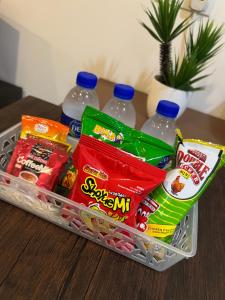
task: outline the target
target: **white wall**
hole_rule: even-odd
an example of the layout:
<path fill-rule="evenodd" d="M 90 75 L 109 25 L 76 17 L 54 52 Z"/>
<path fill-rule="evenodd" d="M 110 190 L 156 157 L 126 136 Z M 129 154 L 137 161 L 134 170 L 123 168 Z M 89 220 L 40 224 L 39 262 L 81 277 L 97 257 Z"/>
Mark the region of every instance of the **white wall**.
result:
<path fill-rule="evenodd" d="M 0 78 L 24 87 L 25 95 L 30 94 L 58 104 L 62 102 L 63 97 L 73 84 L 76 73 L 80 70 L 88 70 L 94 72 L 99 76 L 110 80 L 124 82 L 134 85 L 137 89 L 147 92 L 149 91 L 149 83 L 153 74 L 157 73 L 158 63 L 158 45 L 141 27 L 138 23 L 138 19 L 145 19 L 142 7 L 150 4 L 150 0 L 41 0 L 37 1 L 31 0 L 1 0 L 0 5 Z M 216 59 L 212 67 L 214 72 L 207 82 L 207 89 L 203 92 L 195 94 L 192 99 L 190 105 L 193 108 L 225 119 L 225 78 L 224 74 L 225 64 L 225 49 Z M 225 18 L 225 1 L 216 0 L 215 15 L 216 22 L 221 23 Z"/>

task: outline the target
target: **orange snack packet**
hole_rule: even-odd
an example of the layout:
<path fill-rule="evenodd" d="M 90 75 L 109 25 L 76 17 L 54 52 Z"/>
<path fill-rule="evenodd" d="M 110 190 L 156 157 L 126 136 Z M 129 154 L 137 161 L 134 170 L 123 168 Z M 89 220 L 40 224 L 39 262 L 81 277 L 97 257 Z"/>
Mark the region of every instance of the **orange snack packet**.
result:
<path fill-rule="evenodd" d="M 46 139 L 60 143 L 66 143 L 69 130 L 69 127 L 66 126 L 58 122 L 52 120 L 31 116 L 27 115 L 23 115 L 22 118 L 22 128 L 20 137 L 23 139 L 27 138 L 29 135 L 41 137 Z"/>
<path fill-rule="evenodd" d="M 49 190 L 53 190 L 58 181 L 60 175 L 63 171 L 66 164 L 69 158 L 69 152 L 72 146 L 66 143 L 69 130 L 69 128 L 58 122 L 46 119 L 31 116 L 23 115 L 22 120 L 21 137 L 18 141 L 7 167 L 7 172 L 15 176 Z"/>

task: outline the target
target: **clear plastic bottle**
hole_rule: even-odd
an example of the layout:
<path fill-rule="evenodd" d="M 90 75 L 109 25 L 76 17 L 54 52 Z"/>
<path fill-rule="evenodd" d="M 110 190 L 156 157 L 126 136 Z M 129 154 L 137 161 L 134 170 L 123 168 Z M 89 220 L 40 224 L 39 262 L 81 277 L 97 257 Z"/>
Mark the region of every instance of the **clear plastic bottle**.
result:
<path fill-rule="evenodd" d="M 111 116 L 127 125 L 131 127 L 135 127 L 136 121 L 136 114 L 135 109 L 132 103 L 132 101 L 134 94 L 134 88 L 128 85 L 120 84 L 116 84 L 114 88 L 114 97 L 106 103 L 105 107 L 103 108 L 103 112 Z"/>
<path fill-rule="evenodd" d="M 174 146 L 176 135 L 176 127 L 175 120 L 178 114 L 179 110 L 179 105 L 173 102 L 166 100 L 161 100 L 158 104 L 155 115 L 147 120 L 144 124 L 140 131 L 142 131 L 150 135 L 160 139 L 173 146 Z"/>
<path fill-rule="evenodd" d="M 81 126 L 81 118 L 86 105 L 92 106 L 99 109 L 99 101 L 96 93 L 95 88 L 97 84 L 97 78 L 94 74 L 86 72 L 78 72 L 76 80 L 76 86 L 70 90 L 66 96 L 62 105 L 63 111 L 61 117 L 61 123 L 70 127 L 70 135 L 76 138 L 80 138 Z"/>

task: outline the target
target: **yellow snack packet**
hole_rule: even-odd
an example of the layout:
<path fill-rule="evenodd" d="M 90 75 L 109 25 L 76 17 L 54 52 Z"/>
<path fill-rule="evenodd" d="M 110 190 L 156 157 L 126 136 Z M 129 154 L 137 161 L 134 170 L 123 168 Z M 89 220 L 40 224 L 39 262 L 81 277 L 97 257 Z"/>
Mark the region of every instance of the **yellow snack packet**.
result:
<path fill-rule="evenodd" d="M 20 138 L 25 139 L 29 136 L 39 137 L 58 143 L 63 144 L 67 147 L 68 151 L 72 148 L 71 147 L 67 142 L 67 136 L 70 128 L 56 121 L 51 120 L 43 118 L 35 117 L 36 116 L 23 115 L 22 118 L 22 126 Z"/>

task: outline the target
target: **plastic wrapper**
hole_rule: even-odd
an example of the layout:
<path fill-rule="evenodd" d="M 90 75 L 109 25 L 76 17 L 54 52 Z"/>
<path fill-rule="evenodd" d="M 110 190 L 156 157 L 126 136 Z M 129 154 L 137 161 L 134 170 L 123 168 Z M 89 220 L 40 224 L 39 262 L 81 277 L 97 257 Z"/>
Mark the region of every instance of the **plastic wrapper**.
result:
<path fill-rule="evenodd" d="M 169 171 L 163 183 L 147 197 L 142 202 L 138 210 L 137 223 L 137 228 L 148 235 L 156 237 L 170 243 L 177 225 L 183 218 L 187 214 L 190 209 L 202 195 L 216 175 L 217 171 L 225 165 L 225 147 L 198 140 L 190 139 L 184 139 L 180 138 L 178 141 L 176 159 L 176 168 Z"/>
<path fill-rule="evenodd" d="M 103 142 L 99 141 L 94 138 L 83 135 L 73 155 L 73 162 L 78 174 L 70 198 L 72 200 L 83 204 L 115 219 L 133 227 L 136 227 L 136 219 L 137 209 L 140 202 L 146 195 L 160 184 L 164 180 L 166 173 L 165 171 L 150 165 L 114 147 Z"/>
<path fill-rule="evenodd" d="M 65 126 L 57 122 L 50 120 L 29 116 L 23 116 L 22 120 L 21 139 L 18 141 L 8 165 L 6 171 L 11 174 L 29 182 L 49 190 L 53 190 L 64 167 L 69 157 L 67 152 L 70 148 L 70 145 L 66 144 L 66 140 L 69 129 Z"/>
<path fill-rule="evenodd" d="M 155 138 L 135 129 L 129 127 L 121 122 L 102 112 L 94 108 L 87 106 L 83 114 L 82 119 L 82 134 L 94 137 L 107 143 L 113 145 L 113 146 L 131 154 L 148 163 L 152 165 L 157 166 L 160 168 L 165 168 L 169 165 L 171 160 L 174 156 L 175 152 L 174 148 L 159 139 Z"/>
<path fill-rule="evenodd" d="M 67 136 L 69 132 L 69 127 L 66 126 L 56 121 L 51 120 L 37 117 L 33 116 L 23 115 L 22 118 L 22 126 L 21 133 L 20 137 L 23 139 L 27 138 L 29 135 L 41 137 L 55 142 L 62 143 L 66 143 L 67 139 Z"/>

